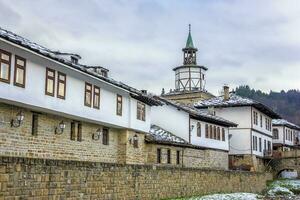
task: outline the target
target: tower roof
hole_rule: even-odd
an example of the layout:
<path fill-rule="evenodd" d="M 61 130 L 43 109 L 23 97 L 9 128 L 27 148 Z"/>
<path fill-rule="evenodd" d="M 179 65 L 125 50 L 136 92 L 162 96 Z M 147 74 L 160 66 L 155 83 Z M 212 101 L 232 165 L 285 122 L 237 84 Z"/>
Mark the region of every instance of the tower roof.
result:
<path fill-rule="evenodd" d="M 191 34 L 191 24 L 189 24 L 189 32 L 186 44 L 186 47 L 184 48 L 195 48 L 193 42 L 193 40 Z"/>

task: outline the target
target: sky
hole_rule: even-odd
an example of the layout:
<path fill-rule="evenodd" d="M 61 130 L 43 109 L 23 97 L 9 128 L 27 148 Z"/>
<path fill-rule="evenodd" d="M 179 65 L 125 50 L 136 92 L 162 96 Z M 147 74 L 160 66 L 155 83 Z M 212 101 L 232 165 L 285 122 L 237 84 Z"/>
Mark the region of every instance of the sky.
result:
<path fill-rule="evenodd" d="M 128 84 L 139 89 L 145 89 L 159 95 L 163 87 L 167 91 L 174 88 L 175 75 L 172 69 L 182 64 L 182 49 L 185 44 L 188 33 L 188 24 L 192 24 L 192 33 L 194 44 L 198 49 L 197 61 L 199 65 L 203 65 L 208 68 L 207 75 L 206 89 L 213 94 L 218 95 L 223 85 L 228 84 L 231 89 L 244 84 L 266 92 L 300 88 L 300 0 L 187 0 L 183 1 L 167 0 L 93 0 L 86 1 L 78 0 L 0 0 L 0 27 L 9 30 L 51 49 L 81 54 L 81 64 L 98 65 L 109 68 L 111 77 Z"/>

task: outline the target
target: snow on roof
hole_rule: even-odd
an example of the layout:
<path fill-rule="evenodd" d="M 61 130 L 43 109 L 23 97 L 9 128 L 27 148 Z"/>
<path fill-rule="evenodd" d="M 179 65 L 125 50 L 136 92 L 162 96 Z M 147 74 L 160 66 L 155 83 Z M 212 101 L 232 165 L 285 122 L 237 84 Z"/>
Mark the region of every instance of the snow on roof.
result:
<path fill-rule="evenodd" d="M 263 112 L 274 118 L 281 118 L 277 113 L 267 106 L 259 102 L 249 98 L 239 96 L 231 92 L 228 100 L 224 100 L 224 96 L 215 97 L 207 100 L 202 100 L 194 104 L 195 107 L 198 108 L 218 107 L 235 107 L 248 106 L 252 106 L 261 111 L 262 112 Z"/>
<path fill-rule="evenodd" d="M 97 79 L 100 79 L 106 82 L 126 90 L 132 93 L 133 97 L 133 98 L 138 97 L 141 101 L 145 100 L 147 104 L 154 105 L 158 105 L 158 102 L 154 99 L 153 99 L 151 95 L 146 94 L 142 94 L 142 92 L 121 82 L 115 80 L 111 78 L 103 76 L 91 70 L 92 66 L 85 65 L 72 63 L 71 59 L 66 59 L 66 54 L 71 55 L 75 55 L 80 57 L 81 56 L 75 54 L 69 53 L 62 53 L 58 51 L 53 51 L 36 43 L 32 42 L 29 40 L 10 31 L 3 29 L 0 26 L 0 38 L 2 38 L 8 41 L 26 48 L 39 54 L 42 55 L 66 65 L 90 75 Z M 108 69 L 101 67 L 102 68 L 108 71 Z"/>
<path fill-rule="evenodd" d="M 155 125 L 151 125 L 150 131 L 149 132 L 146 136 L 148 140 L 153 141 L 166 143 L 189 144 L 188 142 L 181 138 L 165 130 L 160 127 Z"/>
<path fill-rule="evenodd" d="M 156 97 L 158 96 L 154 97 L 158 99 L 163 102 L 162 103 L 167 105 L 171 105 L 188 113 L 194 118 L 196 118 L 196 119 L 208 122 L 218 124 L 229 127 L 236 127 L 237 125 L 235 123 L 218 116 L 214 115 L 211 114 L 206 111 L 200 110 L 192 106 L 184 104 L 180 104 L 174 101 L 169 100 L 162 97 Z"/>
<path fill-rule="evenodd" d="M 276 126 L 286 126 L 290 128 L 300 130 L 300 126 L 299 126 L 288 121 L 284 119 L 273 119 L 272 121 L 272 125 L 274 126 L 278 125 Z"/>

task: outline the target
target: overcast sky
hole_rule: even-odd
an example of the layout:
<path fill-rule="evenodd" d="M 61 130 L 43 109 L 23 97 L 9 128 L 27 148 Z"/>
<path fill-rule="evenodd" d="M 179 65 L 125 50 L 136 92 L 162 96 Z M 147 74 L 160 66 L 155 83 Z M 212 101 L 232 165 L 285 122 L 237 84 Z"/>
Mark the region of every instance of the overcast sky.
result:
<path fill-rule="evenodd" d="M 80 62 L 92 65 L 100 65 L 109 69 L 112 77 L 139 89 L 146 89 L 159 94 L 162 88 L 168 90 L 174 87 L 174 74 L 172 68 L 182 63 L 182 48 L 185 44 L 188 32 L 188 24 L 192 23 L 192 33 L 194 44 L 198 49 L 198 64 L 208 67 L 206 89 L 216 95 L 224 83 L 233 88 L 244 83 L 263 91 L 287 89 L 300 89 L 300 0 L 293 0 L 255 0 L 198 0 L 192 1 L 156 0 L 119 1 L 105 0 L 91 0 L 87 1 L 77 0 L 31 0 L 0 0 L 0 26 L 23 36 L 35 42 L 55 50 L 79 53 L 83 58 Z"/>

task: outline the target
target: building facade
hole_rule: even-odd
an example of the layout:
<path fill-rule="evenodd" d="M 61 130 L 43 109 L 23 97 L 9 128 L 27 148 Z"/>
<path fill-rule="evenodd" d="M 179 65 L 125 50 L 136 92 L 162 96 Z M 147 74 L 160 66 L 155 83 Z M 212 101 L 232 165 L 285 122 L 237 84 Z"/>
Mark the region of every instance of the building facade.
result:
<path fill-rule="evenodd" d="M 165 98 L 178 102 L 188 104 L 192 104 L 200 100 L 206 99 L 214 97 L 213 95 L 205 90 L 206 80 L 206 74 L 207 68 L 203 66 L 197 65 L 197 53 L 198 49 L 194 46 L 193 41 L 191 34 L 191 27 L 189 24 L 189 32 L 185 47 L 182 49 L 183 53 L 183 65 L 172 68 L 175 73 L 175 89 L 173 90 L 171 89 L 167 94 L 163 91 L 161 95 Z"/>
<path fill-rule="evenodd" d="M 251 99 L 241 97 L 232 93 L 229 93 L 229 89 L 226 85 L 224 88 L 224 95 L 219 97 L 213 98 L 208 100 L 200 101 L 194 105 L 195 107 L 202 110 L 212 110 L 217 115 L 238 124 L 238 127 L 231 127 L 229 131 L 229 143 L 230 149 L 229 153 L 230 157 L 230 164 L 232 168 L 241 167 L 254 170 L 259 170 L 260 166 L 260 163 L 263 164 L 263 160 L 272 156 L 272 119 L 280 117 L 276 113 L 264 105 Z"/>
<path fill-rule="evenodd" d="M 273 149 L 279 151 L 289 151 L 299 145 L 299 139 L 298 134 L 299 136 L 300 127 L 286 120 L 282 119 L 274 119 L 273 121 L 272 119 L 273 131 Z"/>

